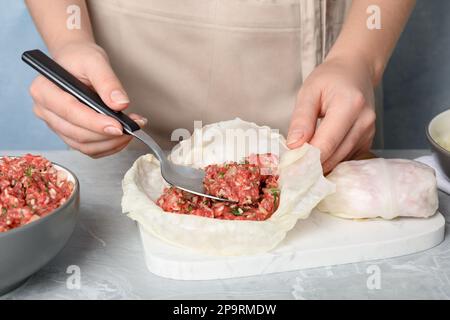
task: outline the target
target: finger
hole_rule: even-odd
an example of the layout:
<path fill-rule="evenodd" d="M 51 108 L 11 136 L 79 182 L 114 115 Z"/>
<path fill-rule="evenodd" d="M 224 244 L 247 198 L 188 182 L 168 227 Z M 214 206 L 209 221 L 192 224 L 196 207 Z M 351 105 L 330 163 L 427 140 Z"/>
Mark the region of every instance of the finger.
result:
<path fill-rule="evenodd" d="M 343 141 L 330 158 L 327 159 L 322 165 L 324 173 L 327 173 L 334 169 L 338 163 L 339 164 L 342 161 L 354 151 L 359 142 L 360 135 L 360 131 L 355 127 L 352 127 Z"/>
<path fill-rule="evenodd" d="M 43 116 L 43 112 L 44 108 L 39 104 L 35 102 L 33 105 L 33 106 L 32 110 L 36 117 L 40 119 L 45 121 L 44 117 Z"/>
<path fill-rule="evenodd" d="M 101 134 L 105 134 L 113 136 L 121 136 L 123 133 L 121 124 L 116 120 L 112 118 L 98 113 L 88 107 L 69 94 L 63 91 L 46 79 L 39 76 L 33 83 L 30 89 L 31 94 L 36 103 L 54 113 L 58 115 L 58 116 L 75 125 Z"/>
<path fill-rule="evenodd" d="M 373 139 L 375 132 L 375 128 L 368 118 L 372 115 L 366 115 L 359 121 L 357 121 L 348 133 L 341 144 L 330 158 L 323 163 L 323 169 L 324 173 L 327 173 L 334 169 L 340 162 L 345 161 L 352 159 L 356 152 L 367 152 L 370 148 L 371 142 Z"/>
<path fill-rule="evenodd" d="M 117 153 L 121 151 L 128 145 L 129 141 L 127 141 L 127 142 L 111 150 L 101 153 L 93 155 L 91 157 L 95 159 L 108 156 Z M 136 114 L 132 113 L 128 116 L 132 119 L 136 121 L 141 128 L 145 126 L 146 125 L 148 121 L 146 118 Z"/>
<path fill-rule="evenodd" d="M 339 97 L 330 102 L 330 107 L 328 107 L 325 115 L 315 133 L 310 143 L 321 150 L 321 161 L 323 163 L 330 158 L 342 142 L 344 138 L 352 127 L 363 108 L 365 102 L 363 97 L 358 95 L 357 97 L 352 100 L 344 97 Z"/>
<path fill-rule="evenodd" d="M 121 151 L 125 148 L 127 147 L 128 143 L 123 144 L 111 150 L 107 151 L 103 153 L 98 154 L 91 156 L 92 158 L 96 159 L 112 155 Z"/>
<path fill-rule="evenodd" d="M 63 135 L 70 138 L 75 141 L 82 143 L 86 143 L 103 141 L 113 139 L 111 135 L 104 134 L 100 134 L 72 124 L 63 119 L 54 113 L 36 104 L 33 110 L 37 117 L 45 121 L 50 128 L 55 132 Z"/>
<path fill-rule="evenodd" d="M 63 141 L 72 148 L 81 152 L 89 156 L 94 157 L 99 154 L 103 154 L 127 145 L 130 141 L 132 137 L 128 135 L 126 135 L 109 140 L 99 142 L 85 143 L 87 144 L 80 143 L 70 138 L 63 135 L 60 135 Z"/>
<path fill-rule="evenodd" d="M 300 147 L 304 143 L 310 140 L 315 131 L 318 116 L 320 107 L 320 91 L 308 86 L 304 86 L 300 91 L 297 99 L 297 103 L 291 118 L 290 126 L 287 138 L 287 146 L 292 149 Z"/>
<path fill-rule="evenodd" d="M 111 108 L 117 111 L 121 111 L 127 107 L 130 101 L 123 87 L 114 72 L 106 57 L 102 54 L 99 54 L 92 57 L 86 65 L 84 73 L 95 90 L 106 104 Z"/>
<path fill-rule="evenodd" d="M 148 120 L 144 117 L 140 115 L 133 113 L 132 113 L 128 115 L 131 119 L 135 121 L 141 128 L 145 126 L 148 122 Z"/>
<path fill-rule="evenodd" d="M 375 130 L 373 130 L 373 133 L 368 135 L 366 139 L 362 141 L 358 147 L 343 160 L 345 161 L 358 159 L 362 160 L 363 159 L 367 159 L 373 158 L 373 156 L 370 151 L 372 147 L 373 137 L 374 139 L 375 134 Z"/>
<path fill-rule="evenodd" d="M 364 126 L 368 127 L 367 132 L 354 149 L 344 160 L 346 161 L 354 159 L 362 155 L 369 156 L 370 152 L 376 132 L 376 124 L 375 126 L 376 115 L 372 108 L 371 110 L 366 110 L 363 121 L 366 123 Z"/>

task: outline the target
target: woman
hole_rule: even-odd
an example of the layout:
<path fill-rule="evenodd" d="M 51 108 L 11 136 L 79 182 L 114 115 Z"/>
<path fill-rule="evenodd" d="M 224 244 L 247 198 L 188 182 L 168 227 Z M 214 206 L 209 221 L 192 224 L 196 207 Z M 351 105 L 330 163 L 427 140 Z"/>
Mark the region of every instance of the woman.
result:
<path fill-rule="evenodd" d="M 319 148 L 325 173 L 342 161 L 366 152 L 371 146 L 375 131 L 374 88 L 380 81 L 389 57 L 414 5 L 414 0 L 360 0 L 350 3 L 344 0 L 88 0 L 26 0 L 33 18 L 53 57 L 68 70 L 97 91 L 107 105 L 116 110 L 130 109 L 132 117 L 143 127 L 151 120 L 146 128 L 164 147 L 168 147 L 172 130 L 179 128 L 192 129 L 194 120 L 202 120 L 203 124 L 238 117 L 276 128 L 287 135 L 288 147 L 295 148 L 307 142 Z M 40 76 L 33 83 L 30 90 L 35 103 L 33 112 L 50 126 L 69 146 L 95 158 L 110 155 L 123 149 L 132 138 L 123 134 L 120 124 L 112 119 L 94 112 Z M 67 8 L 74 4 L 80 8 L 81 27 L 76 29 L 67 28 Z M 382 28 L 369 28 L 368 19 L 379 19 Z"/>

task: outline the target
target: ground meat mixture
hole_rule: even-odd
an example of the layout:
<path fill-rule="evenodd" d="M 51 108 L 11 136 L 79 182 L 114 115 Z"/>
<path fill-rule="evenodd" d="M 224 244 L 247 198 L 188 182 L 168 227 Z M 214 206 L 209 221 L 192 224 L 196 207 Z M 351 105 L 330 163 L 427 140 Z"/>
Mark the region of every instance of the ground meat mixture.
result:
<path fill-rule="evenodd" d="M 267 220 L 278 207 L 280 192 L 278 185 L 278 176 L 276 170 L 278 166 L 278 158 L 271 154 L 262 154 L 247 157 L 243 163 L 234 162 L 217 165 L 210 165 L 205 168 L 204 186 L 207 193 L 211 195 L 235 201 L 235 203 L 222 202 L 191 194 L 174 187 L 165 188 L 157 203 L 164 211 L 185 214 L 190 214 L 213 218 L 232 220 Z"/>
<path fill-rule="evenodd" d="M 0 232 L 4 232 L 36 220 L 48 214 L 63 204 L 69 198 L 72 193 L 74 186 L 72 182 L 68 181 L 66 172 L 57 170 L 48 160 L 40 156 L 27 154 L 26 156 L 13 158 L 5 157 L 0 158 Z"/>

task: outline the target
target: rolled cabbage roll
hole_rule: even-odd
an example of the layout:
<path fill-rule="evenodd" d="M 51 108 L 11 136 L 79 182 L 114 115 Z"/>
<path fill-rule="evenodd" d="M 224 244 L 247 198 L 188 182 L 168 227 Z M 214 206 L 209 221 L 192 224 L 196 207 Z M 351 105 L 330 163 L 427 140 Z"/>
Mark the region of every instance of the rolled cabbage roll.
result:
<path fill-rule="evenodd" d="M 375 218 L 392 219 L 398 217 L 429 217 L 435 214 L 438 208 L 438 197 L 435 173 L 431 167 L 415 161 L 400 159 L 378 159 L 342 162 L 326 177 L 336 185 L 336 192 L 323 199 L 317 207 L 320 211 L 344 218 Z"/>

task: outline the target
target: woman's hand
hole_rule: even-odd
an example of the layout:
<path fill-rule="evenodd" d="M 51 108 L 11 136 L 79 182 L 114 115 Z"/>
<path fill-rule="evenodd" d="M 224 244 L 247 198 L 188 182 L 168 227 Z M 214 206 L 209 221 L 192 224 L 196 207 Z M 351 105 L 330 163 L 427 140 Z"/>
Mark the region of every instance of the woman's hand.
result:
<path fill-rule="evenodd" d="M 38 76 L 33 82 L 30 88 L 30 92 L 34 102 L 33 112 L 40 118 L 71 147 L 94 158 L 106 156 L 120 151 L 130 142 L 131 136 L 123 134 L 121 124 L 113 118 L 100 114 L 81 103 L 74 97 L 60 89 L 42 76 Z M 114 73 L 103 49 L 91 42 L 70 43 L 59 49 L 54 55 L 55 60 L 81 81 L 92 87 L 109 107 L 117 111 L 127 108 L 129 100 L 120 82 Z M 141 127 L 145 125 L 148 120 L 136 114 L 129 114 Z"/>
<path fill-rule="evenodd" d="M 297 104 L 292 117 L 287 142 L 289 148 L 297 148 L 307 141 L 321 150 L 321 159 L 325 173 L 330 172 L 339 162 L 347 160 L 369 150 L 375 133 L 375 127 L 374 94 L 370 69 L 366 66 L 364 62 L 357 59 L 335 57 L 326 61 L 315 69 L 303 84 L 297 98 Z M 320 124 L 316 129 L 317 119 L 321 119 Z"/>

